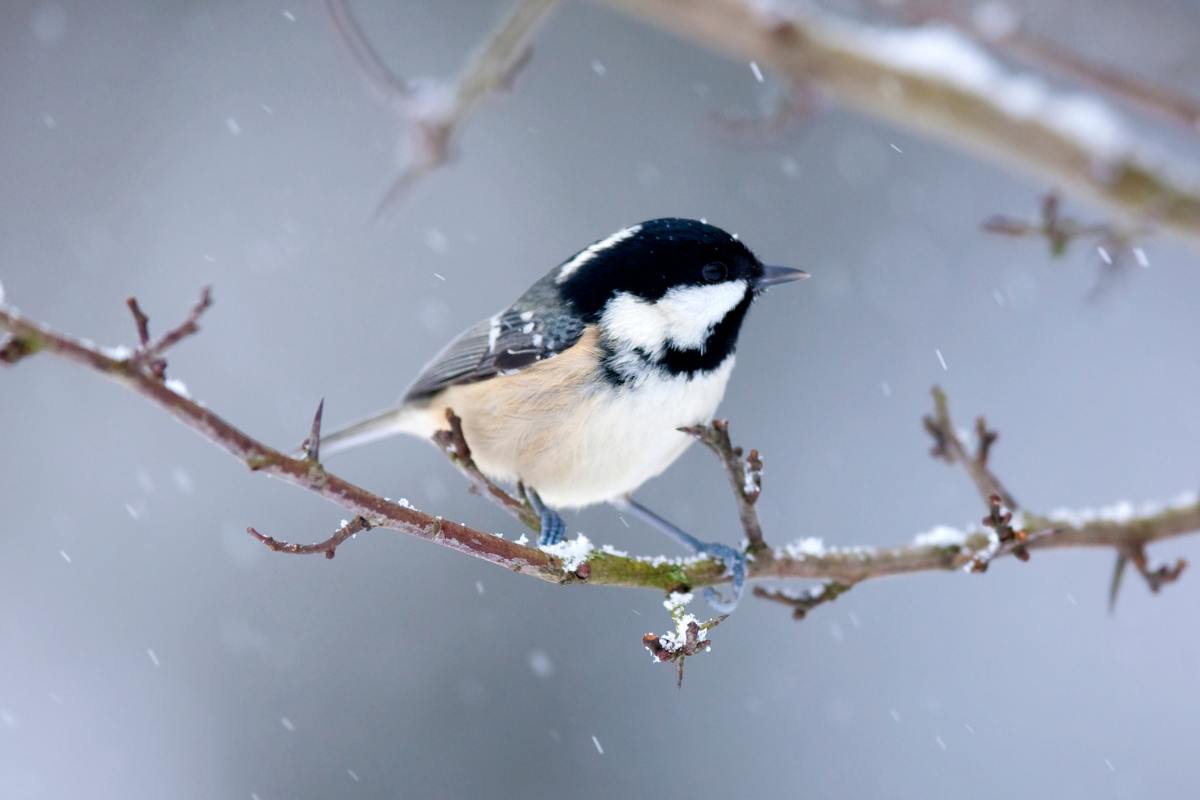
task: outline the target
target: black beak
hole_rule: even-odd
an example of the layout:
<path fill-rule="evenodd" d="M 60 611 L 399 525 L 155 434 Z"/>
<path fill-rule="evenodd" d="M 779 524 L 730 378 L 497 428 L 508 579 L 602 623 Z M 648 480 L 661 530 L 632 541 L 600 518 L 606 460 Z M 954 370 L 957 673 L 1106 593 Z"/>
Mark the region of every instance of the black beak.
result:
<path fill-rule="evenodd" d="M 788 267 L 767 265 L 763 265 L 761 275 L 754 282 L 754 288 L 760 290 L 772 286 L 809 278 L 811 274 L 802 270 Z"/>

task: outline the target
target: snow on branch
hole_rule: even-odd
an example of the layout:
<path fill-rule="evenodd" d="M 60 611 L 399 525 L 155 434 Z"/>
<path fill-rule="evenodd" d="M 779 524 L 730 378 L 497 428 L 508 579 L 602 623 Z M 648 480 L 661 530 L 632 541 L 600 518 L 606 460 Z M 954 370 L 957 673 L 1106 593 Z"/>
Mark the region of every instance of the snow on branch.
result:
<path fill-rule="evenodd" d="M 768 66 L 792 81 L 824 87 L 845 104 L 862 113 L 1019 168 L 1040 181 L 1057 184 L 1104 205 L 1123 219 L 1152 222 L 1200 244 L 1200 181 L 1192 169 L 1171 162 L 1162 151 L 1149 143 L 1111 105 L 1092 95 L 1053 90 L 1042 78 L 1009 70 L 959 29 L 939 23 L 904 29 L 873 26 L 806 5 L 800 10 L 761 0 L 607 0 L 611 6 L 731 56 Z"/>
<path fill-rule="evenodd" d="M 42 352 L 100 374 L 136 392 L 242 462 L 248 469 L 277 477 L 342 507 L 351 514 L 330 537 L 312 544 L 294 544 L 248 529 L 249 534 L 277 553 L 335 555 L 337 548 L 359 532 L 382 529 L 414 536 L 525 575 L 560 584 L 588 584 L 650 588 L 682 596 L 696 588 L 728 582 L 723 563 L 702 557 L 630 556 L 606 545 L 596 548 L 583 536 L 551 547 L 540 548 L 443 518 L 376 494 L 328 471 L 319 460 L 322 401 L 297 456 L 260 442 L 189 396 L 181 382 L 165 379 L 166 353 L 173 345 L 198 332 L 198 320 L 212 302 L 208 290 L 180 325 L 151 341 L 146 314 L 131 300 L 140 347 L 102 348 L 55 331 L 0 302 L 0 363 L 11 366 Z M 945 394 L 934 388 L 935 410 L 924 422 L 934 441 L 933 455 L 964 466 L 989 510 L 977 527 L 961 530 L 941 526 L 902 546 L 826 547 L 820 539 L 810 537 L 773 547 L 766 543 L 754 506 L 762 490 L 762 462 L 756 450 L 745 454 L 731 442 L 726 421 L 687 430 L 715 451 L 726 469 L 738 504 L 749 561 L 747 576 L 751 581 L 804 579 L 824 582 L 824 587 L 797 594 L 761 589 L 755 595 L 792 606 L 797 619 L 864 580 L 929 571 L 983 571 L 993 560 L 1011 555 L 1026 560 L 1032 551 L 1077 547 L 1109 548 L 1119 555 L 1114 587 L 1130 562 L 1154 591 L 1179 577 L 1185 564 L 1151 567 L 1145 549 L 1151 543 L 1200 531 L 1200 495 L 1190 492 L 1165 505 L 1132 506 L 1128 502 L 1097 510 L 1058 510 L 1044 516 L 1016 510 L 1016 502 L 987 466 L 996 435 L 981 418 L 976 424 L 977 445 L 972 453 L 952 423 Z M 450 431 L 437 441 L 480 493 L 499 503 L 522 523 L 536 530 L 537 522 L 521 492 L 515 497 L 486 478 L 473 463 L 459 420 L 450 416 Z M 677 663 L 708 648 L 707 632 L 721 620 L 701 623 L 683 612 L 682 601 L 670 609 L 677 624 L 675 634 L 649 635 L 643 640 L 656 660 Z"/>

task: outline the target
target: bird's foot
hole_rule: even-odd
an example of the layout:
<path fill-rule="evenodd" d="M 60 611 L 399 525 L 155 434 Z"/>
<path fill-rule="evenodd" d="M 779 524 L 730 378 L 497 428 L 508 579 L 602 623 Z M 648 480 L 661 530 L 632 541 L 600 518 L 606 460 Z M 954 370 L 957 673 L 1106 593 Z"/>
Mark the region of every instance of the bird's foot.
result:
<path fill-rule="evenodd" d="M 710 606 L 721 613 L 730 613 L 736 608 L 744 590 L 746 571 L 746 555 L 739 550 L 723 543 L 707 543 L 693 536 L 638 502 L 629 495 L 612 502 L 617 508 L 628 511 L 699 555 L 710 557 L 722 561 L 731 580 L 731 594 L 728 596 L 712 587 L 706 587 L 703 594 Z"/>
<path fill-rule="evenodd" d="M 532 508 L 539 517 L 540 530 L 538 540 L 538 546 L 554 545 L 562 541 L 566 532 L 566 524 L 562 517 L 555 511 L 547 506 L 533 489 L 526 487 L 526 495 Z"/>
<path fill-rule="evenodd" d="M 695 549 L 698 554 L 710 557 L 722 561 L 731 580 L 731 590 L 728 596 L 713 587 L 706 587 L 703 594 L 709 605 L 719 613 L 728 614 L 735 610 L 741 598 L 745 586 L 746 564 L 746 556 L 742 551 L 721 543 L 703 543 Z"/>

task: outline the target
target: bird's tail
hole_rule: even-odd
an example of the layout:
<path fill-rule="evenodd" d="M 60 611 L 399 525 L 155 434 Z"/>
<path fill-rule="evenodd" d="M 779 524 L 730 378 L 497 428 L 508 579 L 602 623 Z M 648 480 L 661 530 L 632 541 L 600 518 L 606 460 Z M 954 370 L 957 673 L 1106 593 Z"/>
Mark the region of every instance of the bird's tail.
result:
<path fill-rule="evenodd" d="M 322 457 L 342 453 L 379 440 L 406 433 L 418 433 L 418 427 L 414 418 L 417 413 L 414 409 L 403 406 L 383 411 L 353 423 L 327 434 L 322 434 L 320 441 L 320 452 Z"/>

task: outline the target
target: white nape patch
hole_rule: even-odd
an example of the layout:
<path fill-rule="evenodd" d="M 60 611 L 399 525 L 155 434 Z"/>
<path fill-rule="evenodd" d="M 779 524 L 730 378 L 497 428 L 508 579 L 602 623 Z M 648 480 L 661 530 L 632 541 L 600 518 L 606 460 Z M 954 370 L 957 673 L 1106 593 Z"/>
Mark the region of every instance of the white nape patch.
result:
<path fill-rule="evenodd" d="M 641 350 L 653 357 L 659 355 L 669 342 L 681 349 L 702 350 L 711 331 L 745 296 L 748 286 L 742 279 L 718 284 L 699 286 L 682 286 L 671 289 L 656 302 L 651 302 L 627 293 L 620 293 L 607 303 L 601 319 L 601 327 L 608 336 Z"/>
<path fill-rule="evenodd" d="M 601 252 L 614 246 L 636 235 L 641 229 L 641 225 L 636 225 L 622 229 L 609 236 L 590 245 L 576 255 L 562 266 L 556 279 L 556 283 L 563 283 L 582 266 Z"/>

